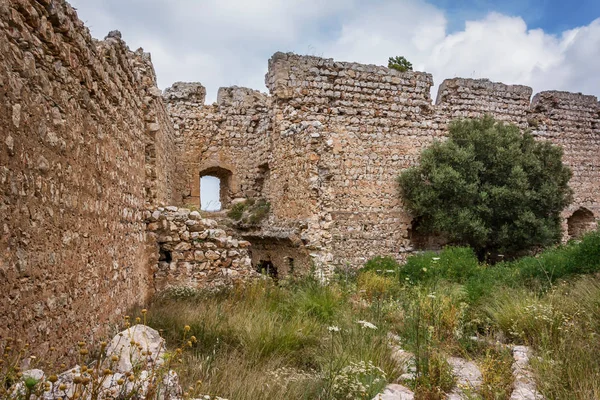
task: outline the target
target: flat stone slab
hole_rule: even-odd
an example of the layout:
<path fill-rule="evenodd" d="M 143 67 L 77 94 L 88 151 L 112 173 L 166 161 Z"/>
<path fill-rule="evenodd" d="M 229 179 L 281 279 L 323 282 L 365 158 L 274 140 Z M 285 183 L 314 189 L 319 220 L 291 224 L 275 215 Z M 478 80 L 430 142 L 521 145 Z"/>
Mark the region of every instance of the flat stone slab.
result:
<path fill-rule="evenodd" d="M 466 398 L 465 395 L 465 391 L 470 392 L 475 392 L 480 388 L 483 380 L 482 375 L 477 365 L 470 361 L 456 357 L 448 357 L 447 360 L 452 368 L 452 372 L 456 379 L 456 386 L 448 396 L 448 400 L 458 400 Z"/>
<path fill-rule="evenodd" d="M 537 391 L 537 387 L 534 379 L 529 367 L 529 360 L 531 352 L 530 348 L 526 346 L 514 346 L 512 350 L 514 362 L 512 367 L 513 369 L 514 382 L 513 391 L 509 400 L 541 400 L 545 398 Z"/>
<path fill-rule="evenodd" d="M 373 398 L 373 400 L 414 400 L 414 394 L 411 390 L 404 386 L 399 384 L 390 384 L 385 387 L 384 391 Z"/>

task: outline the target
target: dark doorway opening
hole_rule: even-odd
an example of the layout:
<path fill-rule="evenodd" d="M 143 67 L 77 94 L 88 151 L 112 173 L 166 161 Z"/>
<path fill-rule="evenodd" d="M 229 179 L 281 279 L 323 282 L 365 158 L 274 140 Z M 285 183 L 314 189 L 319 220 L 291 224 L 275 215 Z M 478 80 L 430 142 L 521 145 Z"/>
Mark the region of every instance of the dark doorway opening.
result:
<path fill-rule="evenodd" d="M 160 249 L 159 254 L 159 261 L 161 261 L 169 263 L 172 261 L 172 255 L 171 251 L 163 250 L 165 249 Z"/>
<path fill-rule="evenodd" d="M 586 233 L 591 231 L 596 228 L 596 223 L 594 215 L 591 211 L 586 208 L 582 207 L 574 212 L 567 220 L 569 238 L 574 239 L 578 238 L 582 236 Z"/>
<path fill-rule="evenodd" d="M 270 260 L 260 260 L 258 264 L 257 265 L 257 271 L 270 277 L 274 279 L 276 281 L 278 277 L 278 273 L 277 269 Z"/>

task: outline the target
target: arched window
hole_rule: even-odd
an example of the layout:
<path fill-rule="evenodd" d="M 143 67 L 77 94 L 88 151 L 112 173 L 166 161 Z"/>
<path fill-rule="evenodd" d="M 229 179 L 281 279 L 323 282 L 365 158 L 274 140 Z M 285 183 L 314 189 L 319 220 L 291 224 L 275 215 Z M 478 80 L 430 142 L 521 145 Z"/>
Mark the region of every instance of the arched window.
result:
<path fill-rule="evenodd" d="M 581 207 L 574 212 L 567 220 L 568 230 L 568 234 L 570 239 L 578 238 L 588 232 L 593 230 L 596 226 L 596 223 L 594 215 L 591 211 L 586 208 Z"/>
<path fill-rule="evenodd" d="M 219 167 L 211 167 L 204 170 L 199 173 L 200 187 L 200 205 L 202 210 L 209 211 L 218 211 L 228 206 L 228 205 L 231 200 L 231 179 L 232 173 L 227 169 Z"/>

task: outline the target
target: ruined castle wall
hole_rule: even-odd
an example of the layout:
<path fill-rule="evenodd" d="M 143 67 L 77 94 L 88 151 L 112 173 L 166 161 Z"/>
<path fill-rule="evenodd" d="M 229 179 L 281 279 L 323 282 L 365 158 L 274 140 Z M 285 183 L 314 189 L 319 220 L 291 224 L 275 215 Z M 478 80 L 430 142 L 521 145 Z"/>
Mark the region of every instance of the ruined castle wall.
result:
<path fill-rule="evenodd" d="M 176 142 L 177 137 L 160 90 L 157 86 L 155 72 L 148 53 L 143 53 L 141 49 L 135 52 L 134 67 L 141 80 L 143 105 L 145 125 L 146 201 L 149 206 L 153 206 L 173 204 L 182 205 L 186 181 L 184 168 L 181 159 L 181 151 Z"/>
<path fill-rule="evenodd" d="M 535 136 L 542 140 L 548 140 L 555 144 L 560 145 L 564 151 L 563 160 L 571 169 L 573 173 L 570 184 L 574 192 L 574 202 L 562 213 L 567 218 L 582 206 L 594 214 L 596 219 L 600 219 L 600 104 L 595 96 L 586 95 L 555 91 L 547 91 L 535 95 L 532 101 L 529 119 L 530 128 Z"/>
<path fill-rule="evenodd" d="M 550 140 L 562 146 L 565 152 L 564 160 L 574 171 L 572 186 L 575 192 L 575 202 L 564 213 L 566 233 L 568 217 L 578 210 L 577 219 L 570 222 L 573 227 L 590 225 L 588 210 L 599 218 L 598 205 L 600 201 L 598 156 L 599 124 L 598 103 L 596 97 L 554 92 L 542 92 L 531 101 L 532 91 L 529 87 L 491 82 L 486 79 L 448 79 L 441 84 L 435 106 L 430 100 L 430 91 L 433 81 L 431 74 L 410 71 L 403 73 L 383 67 L 292 54 L 276 53 L 270 60 L 265 82 L 272 96 L 257 102 L 255 96 L 250 104 L 260 104 L 260 110 L 250 106 L 240 107 L 252 90 L 233 88 L 241 102 L 222 101 L 237 97 L 229 92 L 220 93 L 218 105 L 204 106 L 204 93 L 198 103 L 187 98 L 195 91 L 185 84 L 173 92 L 183 91 L 189 94 L 169 101 L 169 109 L 179 130 L 187 156 L 188 171 L 192 181 L 198 181 L 200 165 L 229 165 L 238 181 L 234 186 L 234 196 L 251 193 L 266 197 L 271 205 L 271 215 L 260 231 L 248 234 L 257 238 L 253 259 L 269 259 L 277 248 L 279 263 L 290 258 L 331 266 L 360 265 L 373 256 L 389 254 L 401 260 L 417 243 L 438 246 L 441 239 L 415 236 L 415 221 L 403 207 L 396 179 L 401 171 L 418 163 L 421 152 L 435 140 L 445 140 L 449 122 L 457 118 L 471 118 L 490 114 L 499 120 L 517 124 L 521 129 L 531 129 L 537 138 Z M 248 113 L 261 121 L 254 135 L 244 135 Z M 262 182 L 249 192 L 253 180 Z M 239 142 L 230 139 L 239 131 Z"/>
<path fill-rule="evenodd" d="M 188 287 L 196 289 L 213 289 L 251 280 L 260 276 L 252 267 L 248 252 L 249 242 L 231 237 L 213 220 L 202 218 L 198 212 L 172 206 L 162 207 L 147 212 L 146 219 L 150 238 L 157 248 L 151 261 L 154 279 L 153 283 L 155 291 L 160 291 L 173 287 Z"/>
<path fill-rule="evenodd" d="M 496 119 L 516 124 L 523 128 L 527 128 L 527 116 L 530 106 L 530 100 L 532 93 L 532 89 L 526 86 L 518 85 L 509 85 L 493 82 L 486 79 L 471 79 L 456 78 L 444 80 L 439 89 L 436 104 L 436 116 L 449 120 L 460 118 L 475 118 L 488 114 L 493 115 Z"/>
<path fill-rule="evenodd" d="M 444 81 L 440 87 L 436 106 L 431 104 L 430 89 L 433 83 L 431 75 L 418 72 L 401 73 L 384 67 L 341 62 L 315 57 L 276 53 L 270 61 L 267 84 L 273 96 L 273 164 L 282 163 L 278 158 L 293 159 L 284 167 L 296 171 L 306 171 L 296 189 L 304 194 L 302 215 L 309 214 L 309 223 L 303 235 L 309 245 L 318 252 L 320 260 L 333 266 L 348 263 L 357 267 L 373 255 L 391 255 L 401 259 L 404 253 L 412 250 L 411 235 L 412 218 L 402 207 L 396 180 L 401 170 L 416 164 L 422 150 L 437 139 L 443 140 L 450 120 L 490 114 L 499 119 L 527 128 L 533 123 L 530 101 L 532 89 L 519 85 L 506 85 L 482 79 L 452 79 Z M 563 100 L 534 112 L 539 120 L 551 122 L 552 128 L 539 128 L 537 137 L 556 135 L 561 138 L 552 141 L 565 147 L 565 160 L 574 170 L 576 176 L 572 183 L 577 194 L 573 210 L 584 204 L 595 210 L 600 202 L 597 152 L 598 134 L 598 103 L 594 96 L 565 95 Z M 541 94 L 538 103 L 548 95 Z M 283 212 L 281 218 L 291 218 Z"/>
<path fill-rule="evenodd" d="M 167 103 L 170 116 L 174 124 L 177 141 L 180 145 L 183 155 L 186 183 L 185 203 L 200 208 L 200 177 L 204 175 L 216 176 L 227 183 L 222 187 L 227 193 L 220 193 L 226 202 L 239 197 L 257 197 L 268 183 L 268 166 L 266 153 L 269 135 L 269 125 L 268 110 L 270 100 L 267 95 L 251 89 L 234 87 L 223 88 L 219 89 L 217 103 L 204 106 L 205 90 L 199 83 L 177 83 L 165 91 L 164 97 Z"/>
<path fill-rule="evenodd" d="M 39 344 L 67 349 L 80 339 L 93 340 L 105 334 L 109 324 L 115 322 L 128 307 L 145 299 L 151 287 L 145 240 L 143 213 L 146 201 L 146 150 L 150 123 L 157 123 L 161 133 L 166 116 L 149 96 L 154 82 L 139 67 L 152 68 L 144 53 L 131 53 L 115 32 L 102 43 L 93 39 L 72 8 L 62 0 L 1 0 L 0 5 L 0 164 L 0 332 L 0 337 L 17 336 L 32 343 L 32 348 L 41 351 Z M 156 188 L 169 186 L 161 171 L 156 178 L 163 181 Z M 156 165 L 168 172 L 167 160 L 163 159 Z"/>
<path fill-rule="evenodd" d="M 278 129 L 274 128 L 273 137 L 295 134 L 295 141 L 304 140 L 311 144 L 311 151 L 298 155 L 302 161 L 295 164 L 308 166 L 314 196 L 309 204 L 313 218 L 305 235 L 316 249 L 320 249 L 321 261 L 338 265 L 348 263 L 358 265 L 377 254 L 398 254 L 409 243 L 405 237 L 411 218 L 403 211 L 395 178 L 403 168 L 414 165 L 422 149 L 442 134 L 441 127 L 436 121 L 429 120 L 432 110 L 428 94 L 433 81 L 430 74 L 415 72 L 402 74 L 384 67 L 338 62 L 328 59 L 277 53 L 270 62 L 269 84 L 282 120 Z"/>

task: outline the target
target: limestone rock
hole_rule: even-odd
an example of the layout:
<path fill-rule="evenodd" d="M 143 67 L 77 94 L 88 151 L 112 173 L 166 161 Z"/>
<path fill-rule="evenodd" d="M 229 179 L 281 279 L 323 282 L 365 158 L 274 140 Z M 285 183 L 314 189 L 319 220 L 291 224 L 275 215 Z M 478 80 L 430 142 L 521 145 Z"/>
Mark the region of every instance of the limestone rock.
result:
<path fill-rule="evenodd" d="M 449 400 L 460 400 L 465 398 L 465 390 L 472 392 L 477 391 L 481 386 L 483 380 L 481 372 L 475 363 L 458 357 L 448 357 L 447 360 L 451 367 L 453 375 L 456 377 L 456 385 L 448 397 Z"/>
<path fill-rule="evenodd" d="M 514 360 L 513 367 L 514 385 L 510 400 L 540 400 L 545 398 L 537 391 L 536 384 L 530 369 L 529 361 L 531 350 L 528 346 L 513 346 L 513 356 Z"/>
<path fill-rule="evenodd" d="M 136 365 L 140 365 L 144 368 L 149 368 L 153 366 L 157 366 L 163 363 L 162 357 L 165 351 L 165 341 L 160 336 L 157 331 L 144 325 L 135 325 L 116 335 L 108 345 L 106 352 L 108 358 L 115 354 L 119 359 L 113 370 L 123 373 L 131 371 Z"/>
<path fill-rule="evenodd" d="M 373 400 L 414 400 L 414 393 L 409 389 L 402 385 L 398 384 L 390 384 L 385 387 L 384 391 L 373 398 Z"/>

